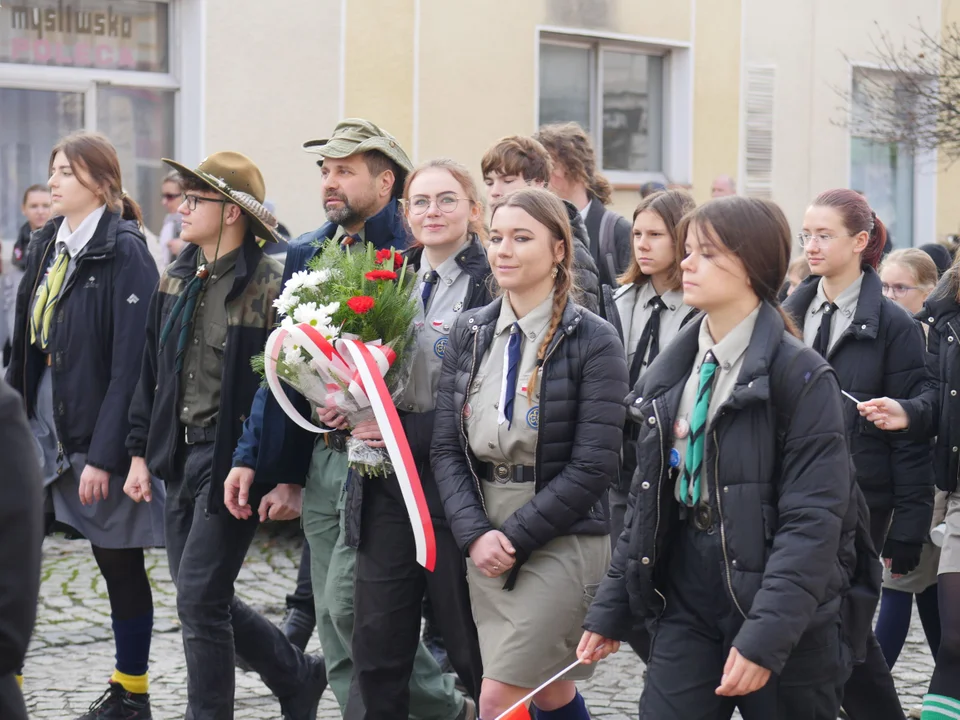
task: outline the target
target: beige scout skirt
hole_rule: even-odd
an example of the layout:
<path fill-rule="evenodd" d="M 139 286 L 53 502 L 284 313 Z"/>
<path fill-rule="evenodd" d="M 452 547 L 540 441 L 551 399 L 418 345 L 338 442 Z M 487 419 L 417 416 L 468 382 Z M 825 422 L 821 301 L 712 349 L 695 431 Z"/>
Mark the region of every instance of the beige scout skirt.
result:
<path fill-rule="evenodd" d="M 520 568 L 516 584 L 512 592 L 503 589 L 508 573 L 496 578 L 485 577 L 468 558 L 467 576 L 474 619 L 477 625 L 485 678 L 524 688 L 536 688 L 576 660 L 576 649 L 583 634 L 582 623 L 599 584 L 606 574 L 610 561 L 610 542 L 607 536 L 570 535 L 558 537 L 534 552 Z M 533 483 L 495 483 L 484 481 L 483 488 L 488 515 L 493 525 L 499 528 L 507 518 L 533 498 L 535 490 Z M 595 665 L 579 666 L 565 675 L 563 680 L 584 680 L 593 675 Z"/>

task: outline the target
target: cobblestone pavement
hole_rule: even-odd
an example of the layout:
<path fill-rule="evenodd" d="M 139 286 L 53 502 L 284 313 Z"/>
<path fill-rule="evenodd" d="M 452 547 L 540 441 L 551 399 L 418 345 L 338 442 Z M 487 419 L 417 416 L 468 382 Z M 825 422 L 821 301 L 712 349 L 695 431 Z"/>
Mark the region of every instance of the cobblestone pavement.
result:
<path fill-rule="evenodd" d="M 86 541 L 68 541 L 56 536 L 45 541 L 42 583 L 38 621 L 25 669 L 24 691 L 31 719 L 74 720 L 100 695 L 113 668 L 113 647 L 106 590 Z M 172 584 L 169 578 L 164 550 L 148 550 L 148 570 L 154 590 L 156 625 L 151 657 L 151 693 L 154 716 L 157 720 L 182 719 L 186 700 L 186 676 Z M 286 529 L 280 532 L 261 529 L 250 552 L 237 584 L 238 595 L 277 622 L 283 613 L 284 596 L 294 588 L 300 544 Z M 641 664 L 627 652 L 623 651 L 601 664 L 592 680 L 580 686 L 594 717 L 610 720 L 634 719 L 641 689 Z M 919 705 L 932 671 L 932 661 L 914 612 L 914 625 L 894 673 L 906 710 Z M 279 706 L 255 674 L 237 672 L 236 718 L 279 718 Z M 325 692 L 318 717 L 324 720 L 339 718 L 337 706 L 330 691 Z M 316 636 L 307 650 L 320 650 Z"/>

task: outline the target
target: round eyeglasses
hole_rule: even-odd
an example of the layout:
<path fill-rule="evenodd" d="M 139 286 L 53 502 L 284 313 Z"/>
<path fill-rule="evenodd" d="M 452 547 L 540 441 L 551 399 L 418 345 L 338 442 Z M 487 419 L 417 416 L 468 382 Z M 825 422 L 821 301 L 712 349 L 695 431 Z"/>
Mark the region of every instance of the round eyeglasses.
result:
<path fill-rule="evenodd" d="M 452 194 L 442 194 L 435 199 L 436 204 L 439 210 L 446 214 L 454 212 L 458 206 L 459 202 L 463 200 L 470 202 L 468 198 L 461 198 L 451 193 Z M 426 213 L 434 202 L 434 199 L 426 196 L 415 196 L 407 201 L 407 205 L 413 215 L 421 215 Z"/>

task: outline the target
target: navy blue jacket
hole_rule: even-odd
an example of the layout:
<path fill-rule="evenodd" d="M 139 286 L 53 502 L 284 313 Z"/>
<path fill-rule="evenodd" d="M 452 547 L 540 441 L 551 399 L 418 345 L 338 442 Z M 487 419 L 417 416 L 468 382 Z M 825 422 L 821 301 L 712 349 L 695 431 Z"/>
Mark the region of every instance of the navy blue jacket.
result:
<path fill-rule="evenodd" d="M 256 482 L 270 484 L 304 484 L 316 436 L 300 428 L 288 418 L 268 389 L 260 388 L 254 398 L 249 417 L 244 424 L 243 431 L 233 456 L 233 465 L 254 468 Z M 411 238 L 397 200 L 392 200 L 385 208 L 365 222 L 364 239 L 379 249 L 391 248 L 404 249 L 410 244 Z M 303 235 L 290 243 L 287 251 L 281 289 L 295 272 L 305 270 L 307 262 L 319 252 L 319 244 L 337 234 L 337 224 L 328 222 L 317 230 Z M 309 417 L 311 408 L 304 397 L 288 386 L 284 386 L 288 396 L 304 417 Z"/>
<path fill-rule="evenodd" d="M 125 475 L 130 467 L 125 442 L 129 429 L 127 416 L 135 386 L 139 378 L 149 300 L 159 280 L 156 265 L 147 248 L 145 238 L 136 223 L 107 210 L 62 291 L 52 323 L 49 351 L 52 359 L 54 415 L 57 435 L 66 453 L 86 453 L 88 464 L 115 474 Z M 29 416 L 33 417 L 39 383 L 47 357 L 30 342 L 28 324 L 33 297 L 55 251 L 55 239 L 63 218 L 58 216 L 36 233 L 27 248 L 25 274 L 17 293 L 14 342 L 6 380 L 23 396 Z"/>

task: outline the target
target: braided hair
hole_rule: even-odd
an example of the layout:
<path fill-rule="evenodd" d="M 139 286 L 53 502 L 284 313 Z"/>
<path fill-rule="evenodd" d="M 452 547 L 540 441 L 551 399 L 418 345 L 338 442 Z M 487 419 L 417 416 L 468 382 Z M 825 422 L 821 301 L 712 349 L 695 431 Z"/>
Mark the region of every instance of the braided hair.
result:
<path fill-rule="evenodd" d="M 537 353 L 537 363 L 528 385 L 528 398 L 532 400 L 539 373 L 544 361 L 546 353 L 562 321 L 563 312 L 575 288 L 573 276 L 573 236 L 565 206 L 554 194 L 544 189 L 529 187 L 511 193 L 494 203 L 491 214 L 491 223 L 498 210 L 504 207 L 518 207 L 549 230 L 552 241 L 559 244 L 563 250 L 563 257 L 555 264 L 554 293 L 551 320 Z"/>

